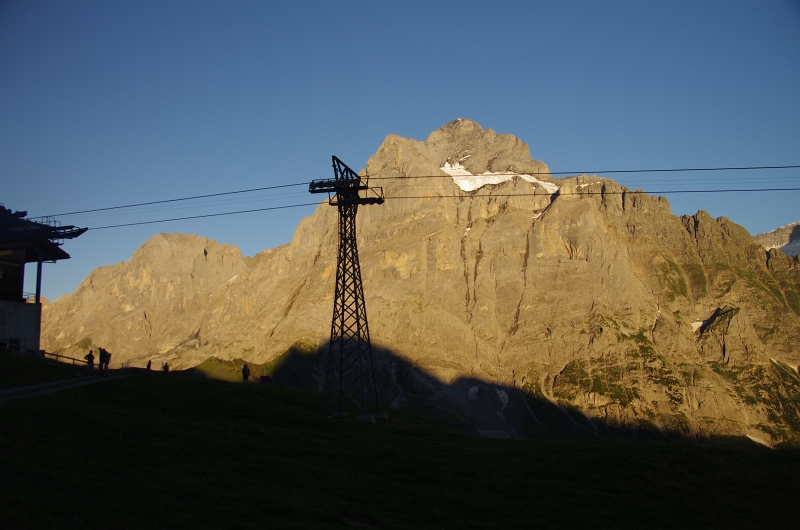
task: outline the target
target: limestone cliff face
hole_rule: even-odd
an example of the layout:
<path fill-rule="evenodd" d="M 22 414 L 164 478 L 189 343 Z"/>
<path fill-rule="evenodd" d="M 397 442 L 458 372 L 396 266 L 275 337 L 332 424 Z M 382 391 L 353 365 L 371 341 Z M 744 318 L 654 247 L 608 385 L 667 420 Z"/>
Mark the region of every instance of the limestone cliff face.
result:
<path fill-rule="evenodd" d="M 82 347 L 103 346 L 113 352 L 112 362 L 117 365 L 141 363 L 152 356 L 177 351 L 183 352 L 183 363 L 202 362 L 208 354 L 197 350 L 200 340 L 197 334 L 213 294 L 248 270 L 238 249 L 197 236 L 178 234 L 159 234 L 144 243 L 127 262 L 96 269 L 81 284 L 76 291 L 43 308 L 42 343 L 45 348 L 58 349 L 73 345 L 83 340 Z"/>
<path fill-rule="evenodd" d="M 693 216 L 673 217 L 666 199 L 631 191 L 610 180 L 586 175 L 554 180 L 543 163 L 531 159 L 527 145 L 510 135 L 499 135 L 468 120 L 457 120 L 432 133 L 425 142 L 390 135 L 366 165 L 371 184 L 383 186 L 387 199 L 383 205 L 361 207 L 358 218 L 360 256 L 372 341 L 453 389 L 452 401 L 469 404 L 458 383 L 466 379 L 558 405 L 612 425 L 640 425 L 692 434 L 747 434 L 774 441 L 796 438 L 800 430 L 797 398 L 800 393 L 800 263 L 777 250 L 764 251 L 743 228 L 724 218 L 714 219 L 702 211 Z M 143 364 L 149 358 L 189 367 L 209 355 L 265 363 L 299 343 L 321 345 L 328 338 L 336 261 L 336 210 L 325 203 L 299 225 L 291 243 L 244 260 L 235 249 L 191 235 L 159 235 L 145 243 L 129 262 L 95 270 L 75 293 L 60 298 L 45 309 L 43 343 L 50 350 L 76 351 L 85 336 L 115 352 L 115 361 Z M 506 180 L 465 193 L 442 168 L 456 167 L 465 174 L 500 176 Z M 525 436 L 524 422 L 507 411 L 508 399 L 496 405 L 501 429 Z M 405 392 L 392 374 L 396 396 Z"/>

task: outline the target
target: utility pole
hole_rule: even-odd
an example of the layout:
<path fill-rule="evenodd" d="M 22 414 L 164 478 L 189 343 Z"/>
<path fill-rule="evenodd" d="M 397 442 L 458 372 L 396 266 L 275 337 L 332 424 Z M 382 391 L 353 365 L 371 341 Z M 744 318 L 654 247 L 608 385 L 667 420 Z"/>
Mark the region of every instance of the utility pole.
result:
<path fill-rule="evenodd" d="M 328 193 L 330 205 L 337 206 L 339 234 L 336 281 L 330 339 L 326 360 L 324 413 L 332 413 L 336 417 L 346 416 L 343 406 L 348 398 L 360 409 L 359 420 L 374 422 L 375 417 L 386 419 L 389 414 L 380 411 L 361 275 L 356 238 L 356 216 L 359 205 L 383 204 L 384 200 L 382 188 L 369 188 L 368 177 L 363 179 L 335 156 L 332 156 L 335 179 L 312 181 L 309 186 L 309 193 Z"/>

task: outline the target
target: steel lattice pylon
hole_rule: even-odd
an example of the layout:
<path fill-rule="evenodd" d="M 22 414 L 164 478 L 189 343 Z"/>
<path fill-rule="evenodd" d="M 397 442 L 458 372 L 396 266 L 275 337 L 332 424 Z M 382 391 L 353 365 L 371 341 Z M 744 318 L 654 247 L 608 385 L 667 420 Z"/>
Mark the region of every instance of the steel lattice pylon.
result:
<path fill-rule="evenodd" d="M 360 409 L 363 416 L 373 411 L 380 412 L 368 324 L 361 277 L 356 237 L 356 217 L 359 204 L 383 204 L 382 188 L 369 188 L 368 178 L 362 178 L 334 156 L 332 157 L 335 179 L 312 181 L 309 187 L 310 193 L 329 193 L 329 204 L 338 206 L 339 241 L 333 313 L 330 338 L 325 367 L 325 399 L 324 408 L 326 415 L 334 408 L 336 413 L 343 413 L 344 398 L 350 398 Z M 359 195 L 363 190 L 366 196 Z"/>

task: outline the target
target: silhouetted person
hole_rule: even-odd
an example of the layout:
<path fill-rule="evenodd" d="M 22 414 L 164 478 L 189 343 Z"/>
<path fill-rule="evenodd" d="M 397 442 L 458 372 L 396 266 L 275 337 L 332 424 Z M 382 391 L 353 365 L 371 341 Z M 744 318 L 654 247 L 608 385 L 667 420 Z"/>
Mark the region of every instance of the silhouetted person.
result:
<path fill-rule="evenodd" d="M 243 383 L 247 383 L 248 380 L 250 376 L 250 372 L 249 367 L 245 364 L 242 369 Z"/>
<path fill-rule="evenodd" d="M 146 370 L 149 371 L 151 370 L 151 360 L 148 360 L 148 362 L 146 366 Z"/>
<path fill-rule="evenodd" d="M 100 365 L 100 371 L 103 376 L 108 377 L 108 369 L 110 361 L 111 355 L 108 351 L 103 348 L 100 348 L 100 359 L 99 357 Z"/>
<path fill-rule="evenodd" d="M 89 372 L 93 372 L 94 368 L 94 360 L 95 358 L 91 349 L 89 352 L 84 358 L 87 362 L 87 365 Z"/>
<path fill-rule="evenodd" d="M 162 370 L 165 372 L 169 372 L 169 367 L 168 363 L 164 363 L 162 366 Z"/>

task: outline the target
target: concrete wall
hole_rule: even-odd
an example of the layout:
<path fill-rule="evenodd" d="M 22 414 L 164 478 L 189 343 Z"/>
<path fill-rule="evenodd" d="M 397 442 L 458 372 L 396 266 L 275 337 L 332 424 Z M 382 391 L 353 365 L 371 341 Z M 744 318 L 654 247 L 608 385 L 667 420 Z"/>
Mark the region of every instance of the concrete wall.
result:
<path fill-rule="evenodd" d="M 38 351 L 39 345 L 41 314 L 41 304 L 14 302 L 0 300 L 0 340 L 9 339 L 21 341 L 21 351 L 31 350 Z"/>

